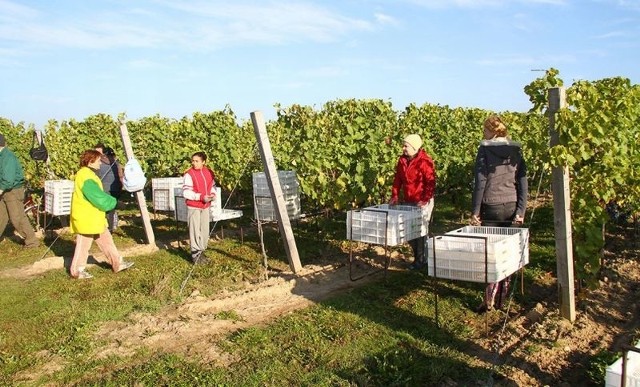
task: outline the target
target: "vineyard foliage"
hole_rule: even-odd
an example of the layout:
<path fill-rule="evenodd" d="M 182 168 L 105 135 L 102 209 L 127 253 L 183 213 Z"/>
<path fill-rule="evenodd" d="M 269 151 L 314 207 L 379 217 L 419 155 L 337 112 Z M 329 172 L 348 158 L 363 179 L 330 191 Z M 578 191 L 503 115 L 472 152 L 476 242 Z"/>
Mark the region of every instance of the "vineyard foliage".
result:
<path fill-rule="evenodd" d="M 470 194 L 475 153 L 481 137 L 483 120 L 492 112 L 476 109 L 467 109 L 427 104 L 420 106 L 411 105 L 398 114 L 389 102 L 378 100 L 350 100 L 328 101 L 319 111 L 307 106 L 293 105 L 287 108 L 277 107 L 277 118 L 266 123 L 270 142 L 278 169 L 296 171 L 301 186 L 304 206 L 310 210 L 333 209 L 340 210 L 383 202 L 388 199 L 396 163 L 401 152 L 403 138 L 410 133 L 418 133 L 423 137 L 425 150 L 435 159 L 438 178 L 438 193 L 456 195 L 462 204 Z M 240 122 L 229 107 L 210 113 L 196 113 L 178 120 L 155 116 L 128 121 L 127 126 L 135 154 L 149 178 L 179 176 L 188 168 L 191 154 L 202 149 L 209 155 L 209 164 L 215 171 L 219 184 L 228 192 L 235 190 L 251 195 L 251 173 L 263 170 L 251 121 L 247 119 Z M 45 128 L 45 141 L 51 158 L 45 165 L 27 158 L 34 128 L 4 120 L 0 129 L 7 134 L 10 146 L 22 160 L 30 185 L 41 188 L 45 179 L 72 179 L 78 167 L 79 154 L 100 142 L 113 147 L 119 160 L 126 160 L 120 134 L 118 118 L 99 113 L 82 121 L 71 120 L 62 122 L 50 121 Z M 530 170 L 540 170 L 544 164 L 538 164 L 536 153 L 544 151 L 545 122 L 540 114 L 504 113 L 505 120 L 510 124 L 512 137 L 525 144 L 526 157 L 531 160 Z"/>
<path fill-rule="evenodd" d="M 601 263 L 601 254 L 605 241 L 605 227 L 613 219 L 607 209 L 613 209 L 625 216 L 637 216 L 640 211 L 640 102 L 640 86 L 631 84 L 630 79 L 616 77 L 593 81 L 576 81 L 566 91 L 566 106 L 556 114 L 555 126 L 559 136 L 559 144 L 548 151 L 551 166 L 567 166 L 570 174 L 570 188 L 575 269 L 578 277 L 586 281 L 589 286 L 595 286 Z M 556 69 L 549 69 L 543 77 L 536 80 L 524 88 L 533 105 L 532 112 L 548 114 L 547 90 L 551 87 L 563 86 L 563 82 Z"/>
<path fill-rule="evenodd" d="M 567 102 L 571 109 L 562 109 L 557 118 L 561 145 L 554 148 L 551 154 L 554 165 L 567 164 L 571 172 L 571 195 L 574 251 L 577 260 L 581 264 L 576 266 L 579 277 L 594 281 L 600 268 L 600 252 L 604 244 L 604 229 L 610 218 L 606 210 L 607 206 L 616 205 L 631 214 L 637 214 L 640 208 L 640 86 L 631 84 L 627 78 L 610 78 L 594 82 L 580 81 L 575 83 L 567 91 Z"/>
<path fill-rule="evenodd" d="M 472 172 L 476 151 L 482 136 L 482 122 L 492 111 L 427 104 L 420 106 L 412 104 L 397 112 L 388 101 L 348 99 L 327 102 L 319 109 L 298 105 L 286 107 L 276 106 L 277 118 L 266 124 L 277 169 L 296 171 L 300 184 L 304 212 L 310 212 L 327 209 L 340 210 L 388 201 L 396 162 L 401 152 L 402 140 L 407 134 L 418 133 L 424 140 L 424 147 L 435 161 L 437 173 L 437 195 L 450 195 L 459 205 L 461 216 L 468 216 L 473 178 Z M 593 82 L 579 81 L 567 89 L 568 108 L 556 115 L 562 143 L 550 150 L 547 112 L 547 88 L 562 85 L 558 70 L 551 69 L 523 89 L 534 106 L 528 113 L 504 112 L 500 114 L 507 124 L 511 138 L 522 143 L 528 169 L 530 197 L 550 190 L 550 169 L 552 165 L 569 165 L 571 173 L 571 189 L 577 273 L 583 278 L 591 276 L 599 269 L 599 250 L 603 244 L 602 228 L 606 221 L 605 204 L 614 201 L 636 213 L 640 202 L 639 159 L 640 89 L 623 78 L 611 78 Z M 229 106 L 210 113 L 197 113 L 179 120 L 156 116 L 126 121 L 134 152 L 149 178 L 179 176 L 188 168 L 191 153 L 205 151 L 219 183 L 227 194 L 250 199 L 252 187 L 251 174 L 263 170 L 250 117 L 239 120 Z M 120 135 L 118 118 L 99 113 L 82 121 L 49 121 L 43 130 L 50 157 L 46 165 L 28 159 L 34 127 L 0 118 L 0 131 L 23 163 L 29 183 L 35 187 L 42 187 L 45 179 L 72 179 L 78 167 L 78 158 L 82 151 L 102 142 L 114 148 L 119 159 L 126 160 Z"/>

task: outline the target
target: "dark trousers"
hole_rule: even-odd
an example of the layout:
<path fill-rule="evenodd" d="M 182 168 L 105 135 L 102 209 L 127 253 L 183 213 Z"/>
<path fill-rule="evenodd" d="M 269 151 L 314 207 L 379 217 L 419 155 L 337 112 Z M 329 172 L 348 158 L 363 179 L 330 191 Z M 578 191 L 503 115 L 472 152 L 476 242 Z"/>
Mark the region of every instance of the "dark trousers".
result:
<path fill-rule="evenodd" d="M 116 206 L 113 210 L 109 211 L 106 212 L 106 216 L 108 223 L 108 228 L 111 233 L 112 233 L 116 230 L 118 226 L 118 222 L 117 205 Z M 121 191 L 116 191 L 112 192 L 109 192 L 110 195 L 118 200 L 121 194 Z"/>
<path fill-rule="evenodd" d="M 482 204 L 480 217 L 482 221 L 482 226 L 506 227 L 510 227 L 515 216 L 516 212 L 516 202 L 508 202 L 510 203 L 492 204 L 493 205 Z"/>
<path fill-rule="evenodd" d="M 427 238 L 428 237 L 424 236 L 411 240 L 408 242 L 413 252 L 414 258 L 414 263 L 426 264 L 427 251 L 426 242 Z"/>

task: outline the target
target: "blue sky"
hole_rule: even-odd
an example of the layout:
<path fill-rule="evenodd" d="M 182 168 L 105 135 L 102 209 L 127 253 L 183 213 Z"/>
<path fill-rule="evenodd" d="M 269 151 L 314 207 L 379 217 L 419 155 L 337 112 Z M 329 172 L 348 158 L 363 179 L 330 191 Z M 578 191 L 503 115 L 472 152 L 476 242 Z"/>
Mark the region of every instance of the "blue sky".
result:
<path fill-rule="evenodd" d="M 249 119 L 252 111 L 261 110 L 267 120 L 275 118 L 275 103 L 286 107 L 296 103 L 320 109 L 325 102 L 347 98 L 388 100 L 397 111 L 411 103 L 483 108 L 496 111 L 527 111 L 531 106 L 522 88 L 543 73 L 531 70 L 557 68 L 567 84 L 579 79 L 594 80 L 615 76 L 626 76 L 636 85 L 640 80 L 640 0 L 281 0 L 273 1 L 241 0 L 227 1 L 201 0 L 0 0 L 0 117 L 41 127 L 49 120 L 82 120 L 93 113 L 126 114 L 131 120 L 154 115 L 179 119 L 197 112 L 209 113 L 230 106 L 240 120 Z"/>

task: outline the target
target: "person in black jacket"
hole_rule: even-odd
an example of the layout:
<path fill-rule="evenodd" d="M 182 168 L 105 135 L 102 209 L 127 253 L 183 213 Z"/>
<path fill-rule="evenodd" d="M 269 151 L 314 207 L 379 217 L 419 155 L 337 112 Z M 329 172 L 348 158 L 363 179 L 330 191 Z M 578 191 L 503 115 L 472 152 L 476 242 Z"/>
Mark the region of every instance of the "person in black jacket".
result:
<path fill-rule="evenodd" d="M 100 143 L 93 148 L 101 154 L 101 162 L 100 167 L 97 173 L 102 183 L 104 191 L 108 193 L 119 201 L 123 187 L 122 181 L 123 177 L 123 167 L 116 159 L 115 153 L 113 149 Z M 107 217 L 109 231 L 112 233 L 118 228 L 118 217 L 117 210 L 115 207 L 114 209 L 106 212 L 106 219 Z"/>
<path fill-rule="evenodd" d="M 481 142 L 477 153 L 474 173 L 475 181 L 472 199 L 472 224 L 481 224 L 482 226 L 509 227 L 515 224 L 519 225 L 523 223 L 527 204 L 528 186 L 525 161 L 522 155 L 520 144 L 509 139 L 506 126 L 498 116 L 492 115 L 484 121 L 484 138 Z M 484 301 L 475 311 L 482 313 L 495 307 L 500 308 L 507 295 L 510 282 L 510 276 L 499 282 L 489 284 L 485 290 Z"/>

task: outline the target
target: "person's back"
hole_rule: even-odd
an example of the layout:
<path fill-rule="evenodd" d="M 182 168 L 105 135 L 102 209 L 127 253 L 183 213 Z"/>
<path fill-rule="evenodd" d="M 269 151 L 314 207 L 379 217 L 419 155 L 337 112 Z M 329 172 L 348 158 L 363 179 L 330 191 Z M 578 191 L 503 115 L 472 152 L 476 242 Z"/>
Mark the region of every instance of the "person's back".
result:
<path fill-rule="evenodd" d="M 122 190 L 122 185 L 120 173 L 118 164 L 116 160 L 104 154 L 101 158 L 101 164 L 99 169 L 98 174 L 102 182 L 104 191 L 109 193 L 115 197 L 119 196 Z"/>
<path fill-rule="evenodd" d="M 523 160 L 521 152 L 521 144 L 503 137 L 487 140 L 483 140 L 480 145 L 478 152 L 477 166 L 480 170 L 476 171 L 477 175 L 482 176 L 486 179 L 486 183 L 482 197 L 482 203 L 489 204 L 512 202 L 518 201 L 517 192 L 517 184 L 526 171 L 523 166 Z"/>
<path fill-rule="evenodd" d="M 476 158 L 474 170 L 474 187 L 472 195 L 472 224 L 493 227 L 506 227 L 523 223 L 527 200 L 528 188 L 526 173 L 526 165 L 522 155 L 520 144 L 509 139 L 506 125 L 502 121 L 500 117 L 492 115 L 483 122 L 483 139 L 480 144 Z M 482 303 L 476 308 L 476 312 L 483 313 L 496 307 L 500 309 L 506 299 L 510 283 L 510 275 L 502 280 L 487 285 Z"/>
<path fill-rule="evenodd" d="M 114 198 L 119 199 L 123 189 L 122 176 L 123 176 L 120 164 L 116 161 L 113 149 L 102 144 L 98 144 L 94 149 L 100 153 L 100 165 L 96 173 L 101 180 L 104 192 L 108 193 Z M 110 232 L 114 232 L 118 224 L 118 216 L 116 208 L 106 212 L 106 216 L 108 221 L 108 228 Z"/>
<path fill-rule="evenodd" d="M 13 152 L 9 149 L 5 147 L 0 147 L 0 190 L 7 191 L 16 188 L 24 187 L 24 176 L 23 169 L 21 164 Z"/>

